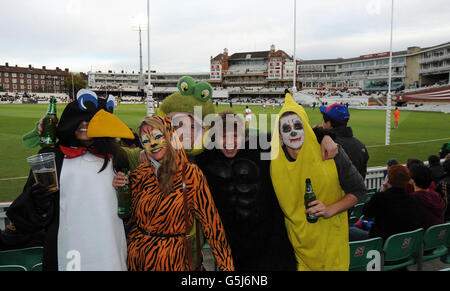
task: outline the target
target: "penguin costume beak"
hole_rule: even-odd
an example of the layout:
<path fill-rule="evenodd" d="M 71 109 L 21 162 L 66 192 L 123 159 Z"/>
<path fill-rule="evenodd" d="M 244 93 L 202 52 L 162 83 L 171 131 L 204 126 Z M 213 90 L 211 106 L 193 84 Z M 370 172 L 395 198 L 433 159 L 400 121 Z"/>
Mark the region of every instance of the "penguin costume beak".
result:
<path fill-rule="evenodd" d="M 130 139 L 135 139 L 134 135 L 130 129 L 121 121 L 117 117 L 110 113 L 102 109 L 93 116 L 89 123 L 87 134 L 89 138 L 100 137 L 123 138 Z"/>

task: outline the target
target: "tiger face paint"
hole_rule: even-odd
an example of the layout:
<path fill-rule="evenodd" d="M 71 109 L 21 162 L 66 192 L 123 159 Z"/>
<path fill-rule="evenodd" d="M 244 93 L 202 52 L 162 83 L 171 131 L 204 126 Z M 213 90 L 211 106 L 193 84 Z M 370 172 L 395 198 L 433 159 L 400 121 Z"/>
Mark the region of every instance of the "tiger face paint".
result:
<path fill-rule="evenodd" d="M 163 134 L 159 129 L 148 126 L 144 126 L 141 130 L 140 137 L 142 145 L 144 149 L 149 156 L 155 160 L 159 161 L 163 158 L 167 150 L 167 141 Z"/>
<path fill-rule="evenodd" d="M 283 143 L 287 146 L 295 150 L 300 149 L 303 145 L 305 137 L 305 133 L 303 128 L 303 124 L 300 117 L 296 114 L 288 114 L 290 115 L 283 116 L 280 120 L 280 134 L 282 138 Z"/>

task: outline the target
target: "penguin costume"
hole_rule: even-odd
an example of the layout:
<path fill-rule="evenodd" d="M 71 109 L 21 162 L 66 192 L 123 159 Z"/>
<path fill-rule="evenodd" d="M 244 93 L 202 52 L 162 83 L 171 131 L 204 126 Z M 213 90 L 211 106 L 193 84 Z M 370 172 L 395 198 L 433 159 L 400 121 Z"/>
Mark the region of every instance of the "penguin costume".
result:
<path fill-rule="evenodd" d="M 117 137 L 134 138 L 133 134 L 128 127 L 112 114 L 114 107 L 114 97 L 110 95 L 108 100 L 101 99 L 93 92 L 83 89 L 78 92 L 76 100 L 67 105 L 62 114 L 57 129 L 58 145 L 54 148 L 41 149 L 40 153 L 51 152 L 55 153 L 59 190 L 50 193 L 42 184 L 37 184 L 31 172 L 22 193 L 12 204 L 7 213 L 17 232 L 25 234 L 45 232 L 43 243 L 44 248 L 43 263 L 43 270 L 126 270 L 126 240 L 122 221 L 117 214 L 117 196 L 112 184 L 115 171 L 128 166 L 127 156 L 113 138 Z"/>

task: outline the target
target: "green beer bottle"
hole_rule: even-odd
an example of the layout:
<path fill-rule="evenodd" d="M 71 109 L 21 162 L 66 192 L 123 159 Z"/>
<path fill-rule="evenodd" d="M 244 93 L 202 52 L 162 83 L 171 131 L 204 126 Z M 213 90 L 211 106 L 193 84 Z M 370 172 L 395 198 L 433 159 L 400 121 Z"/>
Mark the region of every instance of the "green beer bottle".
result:
<path fill-rule="evenodd" d="M 42 124 L 42 134 L 40 137 L 40 144 L 41 148 L 54 148 L 56 145 L 56 126 L 58 122 L 56 104 L 56 98 L 52 97 L 49 105 L 47 113 L 43 119 Z"/>
<path fill-rule="evenodd" d="M 130 206 L 130 190 L 129 183 L 128 183 L 123 186 L 118 188 L 118 215 L 121 219 L 125 219 L 128 218 L 129 214 Z M 128 169 L 123 169 L 122 171 L 128 179 Z"/>
<path fill-rule="evenodd" d="M 311 207 L 307 205 L 316 200 L 316 197 L 313 190 L 310 179 L 308 178 L 306 179 L 305 194 L 304 198 L 305 208 L 307 209 Z M 306 214 L 307 221 L 310 223 L 314 223 L 317 222 L 318 218 L 318 217 L 311 214 Z"/>

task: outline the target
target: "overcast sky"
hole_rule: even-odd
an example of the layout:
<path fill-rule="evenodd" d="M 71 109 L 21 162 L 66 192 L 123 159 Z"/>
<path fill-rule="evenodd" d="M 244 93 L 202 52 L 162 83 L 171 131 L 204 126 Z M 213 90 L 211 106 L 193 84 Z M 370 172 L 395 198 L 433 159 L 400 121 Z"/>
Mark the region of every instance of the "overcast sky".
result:
<path fill-rule="evenodd" d="M 133 27 L 135 20 L 146 18 L 147 0 L 0 0 L 0 64 L 7 62 L 11 65 L 56 68 L 67 68 L 76 72 L 94 70 L 139 71 L 139 60 L 138 33 Z M 151 45 L 151 68 L 160 72 L 209 72 L 209 60 L 228 47 L 229 53 L 269 50 L 271 44 L 293 56 L 294 45 L 294 0 L 271 1 L 267 0 L 151 0 Z M 391 0 L 297 0 L 297 32 L 296 51 L 297 59 L 320 59 L 357 56 L 389 50 Z M 393 51 L 401 51 L 410 46 L 426 47 L 450 42 L 450 0 L 394 0 L 394 30 Z M 144 69 L 147 69 L 147 33 L 143 32 Z"/>

